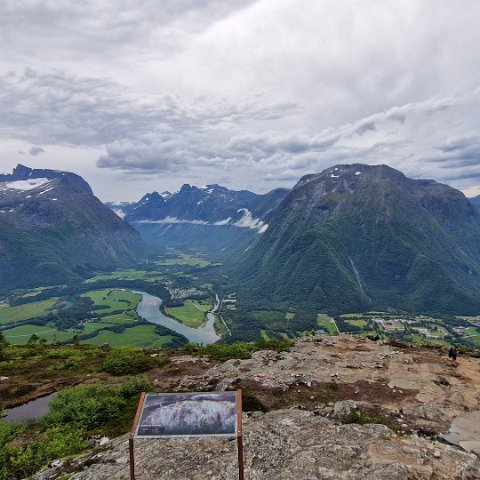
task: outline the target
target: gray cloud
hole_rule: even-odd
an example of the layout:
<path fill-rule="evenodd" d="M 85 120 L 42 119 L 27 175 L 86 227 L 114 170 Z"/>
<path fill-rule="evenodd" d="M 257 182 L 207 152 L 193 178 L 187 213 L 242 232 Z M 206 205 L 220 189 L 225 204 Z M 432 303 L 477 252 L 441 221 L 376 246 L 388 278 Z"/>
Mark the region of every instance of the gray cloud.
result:
<path fill-rule="evenodd" d="M 37 146 L 32 146 L 29 150 L 30 155 L 35 156 L 39 155 L 40 154 L 45 152 L 46 151 L 42 148 Z"/>
<path fill-rule="evenodd" d="M 376 129 L 376 124 L 372 121 L 366 121 L 368 122 L 361 123 L 357 128 L 355 132 L 356 133 L 360 135 L 362 135 L 367 132 L 370 131 L 375 131 Z"/>
<path fill-rule="evenodd" d="M 200 33 L 216 22 L 252 4 L 256 0 L 204 0 L 200 2 L 193 0 L 140 0 L 133 2 L 126 0 L 114 0 L 72 2 L 67 0 L 17 0 L 4 2 L 0 19 L 0 41 L 4 44 L 14 42 L 16 47 L 15 55 L 25 55 L 28 59 L 34 52 L 55 51 L 68 56 L 73 51 L 80 51 L 84 56 L 101 57 L 124 54 L 126 49 L 136 49 L 141 45 L 145 48 L 155 45 L 160 46 L 164 55 L 171 54 L 181 48 L 187 33 Z"/>
<path fill-rule="evenodd" d="M 172 96 L 152 97 L 147 100 L 111 80 L 73 76 L 61 71 L 39 72 L 27 68 L 22 75 L 11 72 L 0 77 L 0 136 L 20 138 L 26 141 L 45 144 L 86 145 L 95 146 L 104 145 L 129 139 L 140 143 L 137 138 L 144 138 L 147 145 L 154 138 L 157 144 L 162 143 L 165 135 L 167 145 L 175 135 L 188 137 L 193 132 L 206 132 L 213 128 L 221 128 L 232 124 L 239 125 L 246 121 L 274 120 L 295 111 L 295 105 L 286 103 L 274 104 L 262 104 L 254 99 L 246 99 L 240 104 L 226 102 L 216 105 L 188 104 Z"/>
<path fill-rule="evenodd" d="M 470 150 L 473 146 L 476 150 L 480 145 L 480 136 L 473 135 L 469 136 L 454 137 L 449 139 L 442 145 L 438 147 L 440 151 L 447 153 L 451 153 L 458 152 L 462 153 L 468 150 Z"/>
<path fill-rule="evenodd" d="M 431 177 L 451 182 L 462 188 L 476 185 L 475 170 L 479 156 L 480 102 L 480 31 L 477 27 L 480 3 L 474 0 L 462 0 L 462 9 L 448 1 L 429 0 L 339 1 L 307 2 L 268 0 L 117 0 L 72 2 L 65 0 L 22 0 L 4 2 L 0 23 L 2 54 L 0 61 L 0 154 L 14 164 L 19 151 L 32 153 L 30 145 L 40 145 L 48 151 L 30 159 L 40 166 L 68 167 L 97 181 L 96 187 L 112 193 L 111 177 L 116 175 L 116 186 L 135 186 L 138 198 L 146 180 L 161 182 L 149 189 L 176 188 L 175 182 L 225 183 L 229 186 L 259 190 L 291 184 L 305 173 L 317 172 L 335 163 L 387 163 L 413 177 Z"/>
<path fill-rule="evenodd" d="M 209 172 L 227 171 L 243 176 L 247 170 L 270 185 L 275 179 L 283 185 L 306 173 L 318 171 L 335 163 L 363 162 L 368 163 L 388 163 L 416 177 L 432 173 L 443 178 L 447 170 L 456 172 L 451 175 L 452 181 L 476 178 L 456 171 L 477 164 L 480 153 L 480 136 L 462 134 L 467 128 L 474 131 L 478 124 L 476 107 L 480 107 L 480 90 L 453 96 L 433 97 L 423 101 L 395 107 L 346 124 L 316 132 L 306 128 L 294 130 L 282 129 L 278 131 L 268 129 L 255 133 L 249 131 L 254 122 L 270 126 L 276 121 L 282 121 L 303 112 L 297 105 L 285 102 L 276 104 L 263 102 L 254 96 L 244 99 L 242 104 L 227 102 L 212 104 L 201 98 L 190 104 L 174 96 L 158 96 L 145 99 L 112 80 L 75 76 L 61 72 L 41 72 L 27 68 L 23 74 L 8 73 L 0 77 L 0 136 L 7 138 L 16 137 L 32 144 L 103 147 L 106 151 L 97 159 L 97 167 L 134 173 L 189 173 L 198 177 L 200 171 Z M 29 154 L 36 155 L 43 152 L 42 147 L 30 147 Z M 461 116 L 462 125 L 456 125 L 452 120 Z M 448 125 L 450 135 L 445 139 L 444 131 Z M 427 164 L 438 166 L 433 171 Z M 429 134 L 424 131 L 428 124 Z"/>

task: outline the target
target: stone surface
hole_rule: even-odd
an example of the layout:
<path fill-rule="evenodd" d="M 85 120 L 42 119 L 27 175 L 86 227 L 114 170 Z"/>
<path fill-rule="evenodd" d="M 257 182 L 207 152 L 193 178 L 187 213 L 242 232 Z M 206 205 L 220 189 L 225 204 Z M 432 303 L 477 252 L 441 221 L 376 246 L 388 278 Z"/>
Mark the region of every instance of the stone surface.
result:
<path fill-rule="evenodd" d="M 480 480 L 480 460 L 477 449 L 480 403 L 480 359 L 460 355 L 457 369 L 449 365 L 444 351 L 413 346 L 402 349 L 360 338 L 341 336 L 336 338 L 312 337 L 297 340 L 290 352 L 257 352 L 248 360 L 231 360 L 217 364 L 202 358 L 178 355 L 165 369 L 150 372 L 150 379 L 158 391 L 191 391 L 242 388 L 244 395 L 244 417 L 245 478 L 249 480 L 422 480 Z M 137 441 L 135 451 L 138 480 L 205 480 L 209 479 L 232 480 L 237 478 L 236 441 L 219 439 L 166 439 Z M 34 476 L 34 480 L 51 480 L 71 471 L 71 480 L 129 479 L 128 436 L 110 440 L 104 451 L 90 453 L 65 462 L 63 471 L 48 469 Z M 342 420 L 355 406 L 365 414 L 362 418 L 380 419 L 385 425 L 342 424 Z M 440 436 L 447 437 L 452 444 L 446 443 Z"/>
<path fill-rule="evenodd" d="M 244 417 L 245 477 L 250 480 L 297 480 L 301 479 L 364 480 L 448 479 L 479 480 L 480 460 L 475 456 L 451 446 L 416 436 L 405 437 L 399 436 L 383 425 L 340 425 L 331 420 L 307 412 L 296 410 L 281 410 L 264 414 L 257 413 Z M 173 479 L 198 480 L 210 479 L 233 480 L 237 478 L 236 441 L 209 439 L 138 440 L 135 447 L 136 469 L 138 480 L 169 480 Z M 127 436 L 113 441 L 113 449 L 86 459 L 85 469 L 70 476 L 71 480 L 104 480 L 129 478 L 128 451 Z M 44 473 L 34 476 L 34 480 L 43 480 L 47 478 Z"/>
<path fill-rule="evenodd" d="M 480 411 L 473 411 L 475 412 L 470 412 L 457 417 L 453 420 L 448 433 L 441 436 L 444 440 L 452 444 L 457 445 L 469 452 L 475 451 L 480 451 Z"/>
<path fill-rule="evenodd" d="M 357 404 L 355 401 L 349 400 L 345 400 L 343 401 L 335 402 L 333 415 L 335 418 L 342 419 L 348 416 L 351 412 L 357 408 Z"/>

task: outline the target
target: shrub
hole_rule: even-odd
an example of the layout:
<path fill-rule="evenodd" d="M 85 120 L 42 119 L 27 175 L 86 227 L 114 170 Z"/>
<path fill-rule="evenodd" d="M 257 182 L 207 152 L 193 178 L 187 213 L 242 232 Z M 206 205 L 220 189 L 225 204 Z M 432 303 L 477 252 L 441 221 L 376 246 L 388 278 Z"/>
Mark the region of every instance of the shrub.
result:
<path fill-rule="evenodd" d="M 203 346 L 195 344 L 188 344 L 185 349 L 191 353 L 202 355 L 207 355 L 213 359 L 217 360 L 238 359 L 248 359 L 254 351 L 265 350 L 284 351 L 288 351 L 293 344 L 293 342 L 287 339 L 270 339 L 252 343 L 242 342 L 235 342 L 230 344 L 218 343 L 211 344 L 207 346 Z"/>
<path fill-rule="evenodd" d="M 52 427 L 42 433 L 36 434 L 28 445 L 23 447 L 7 445 L 2 449 L 2 455 L 4 459 L 3 470 L 0 470 L 0 479 L 17 479 L 29 477 L 40 468 L 47 463 L 55 459 L 64 457 L 79 452 L 85 448 L 88 443 L 84 438 L 83 432 L 76 428 L 66 425 Z"/>
<path fill-rule="evenodd" d="M 147 391 L 151 389 L 152 385 L 151 384 L 146 377 L 142 376 L 137 376 L 130 378 L 120 386 L 119 390 L 119 394 L 124 398 L 129 398 L 141 392 Z"/>
<path fill-rule="evenodd" d="M 253 344 L 241 342 L 237 342 L 230 344 L 217 344 L 217 343 L 206 346 L 207 354 L 212 358 L 218 360 L 225 360 L 234 358 L 241 359 L 247 359 L 251 357 L 251 353 L 255 350 Z"/>
<path fill-rule="evenodd" d="M 235 358 L 243 359 L 250 358 L 251 354 L 254 350 L 254 346 L 252 343 L 238 342 L 229 344 L 215 343 L 207 346 L 203 346 L 196 344 L 191 344 L 187 345 L 186 350 L 193 354 L 202 355 L 207 355 L 212 358 L 218 360 L 225 360 Z"/>
<path fill-rule="evenodd" d="M 65 347 L 63 348 L 57 348 L 49 349 L 46 353 L 49 359 L 50 358 L 68 358 L 73 356 L 77 356 L 79 355 L 78 351 L 74 348 L 70 347 Z"/>
<path fill-rule="evenodd" d="M 19 424 L 8 422 L 0 418 L 0 480 L 4 480 L 8 478 L 9 470 L 10 458 L 8 445 L 25 427 Z M 0 412 L 0 415 L 3 415 L 3 412 Z"/>
<path fill-rule="evenodd" d="M 113 425 L 121 414 L 126 404 L 125 400 L 120 394 L 118 388 L 95 385 L 83 386 L 62 390 L 50 403 L 50 410 L 41 420 L 42 424 L 48 427 L 55 426 L 70 425 L 75 428 L 87 431 L 103 428 L 107 428 Z"/>
<path fill-rule="evenodd" d="M 107 372 L 117 376 L 141 373 L 155 367 L 157 363 L 152 357 L 134 348 L 129 347 L 127 348 L 119 348 L 113 349 L 109 356 L 104 360 L 103 369 Z"/>
<path fill-rule="evenodd" d="M 379 416 L 369 414 L 358 409 L 352 409 L 350 413 L 343 419 L 343 422 L 349 424 L 384 424 L 385 422 L 383 418 Z"/>
<path fill-rule="evenodd" d="M 273 350 L 278 352 L 285 351 L 289 351 L 294 342 L 285 338 L 277 339 L 273 339 L 264 339 L 255 343 L 255 350 Z"/>

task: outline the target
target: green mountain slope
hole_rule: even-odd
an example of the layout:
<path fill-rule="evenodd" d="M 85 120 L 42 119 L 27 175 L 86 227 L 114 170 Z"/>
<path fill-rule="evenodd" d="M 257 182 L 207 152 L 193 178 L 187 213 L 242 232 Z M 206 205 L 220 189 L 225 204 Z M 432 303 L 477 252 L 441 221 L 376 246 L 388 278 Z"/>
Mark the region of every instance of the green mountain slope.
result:
<path fill-rule="evenodd" d="M 237 267 L 241 280 L 240 288 L 244 302 L 281 304 L 319 311 L 341 312 L 390 307 L 414 311 L 434 311 L 477 314 L 480 310 L 480 226 L 478 214 L 461 192 L 433 181 L 408 179 L 401 173 L 387 166 L 369 166 L 357 164 L 332 167 L 319 174 L 304 176 L 276 210 L 268 229 Z"/>
<path fill-rule="evenodd" d="M 33 170 L 20 166 L 10 175 L 0 175 L 0 291 L 6 291 L 19 287 L 72 283 L 94 271 L 130 264 L 137 259 L 143 247 L 139 234 L 129 225 L 118 217 L 95 197 L 87 183 L 80 177 L 71 173 L 46 170 Z"/>

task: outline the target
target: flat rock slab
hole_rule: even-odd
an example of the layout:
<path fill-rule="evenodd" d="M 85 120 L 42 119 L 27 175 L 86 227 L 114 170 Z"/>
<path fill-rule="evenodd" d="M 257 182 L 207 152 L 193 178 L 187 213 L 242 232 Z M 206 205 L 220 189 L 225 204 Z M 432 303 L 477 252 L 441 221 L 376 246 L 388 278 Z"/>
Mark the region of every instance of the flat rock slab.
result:
<path fill-rule="evenodd" d="M 469 452 L 480 453 L 480 411 L 476 411 L 474 412 L 470 412 L 455 418 L 452 422 L 448 434 L 442 436 L 443 439 L 449 443 L 460 446 L 460 447 Z"/>
<path fill-rule="evenodd" d="M 480 460 L 477 456 L 450 445 L 433 441 L 414 435 L 408 436 L 398 435 L 383 425 L 340 424 L 312 413 L 295 409 L 287 409 L 265 413 L 257 412 L 244 417 L 244 429 L 245 479 L 253 480 L 479 480 Z M 235 441 L 220 439 L 171 439 L 135 441 L 135 464 L 138 480 L 238 480 L 238 470 Z M 127 435 L 111 441 L 111 448 L 99 453 L 88 456 L 82 461 L 76 459 L 76 468 L 69 480 L 129 480 L 128 449 Z M 60 479 L 64 473 L 59 469 L 48 469 L 33 476 L 33 480 L 47 480 Z"/>

